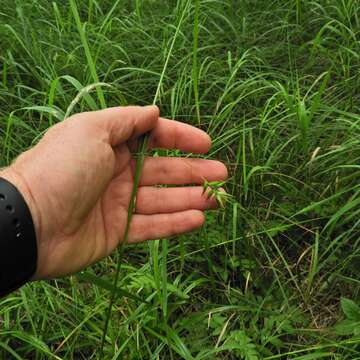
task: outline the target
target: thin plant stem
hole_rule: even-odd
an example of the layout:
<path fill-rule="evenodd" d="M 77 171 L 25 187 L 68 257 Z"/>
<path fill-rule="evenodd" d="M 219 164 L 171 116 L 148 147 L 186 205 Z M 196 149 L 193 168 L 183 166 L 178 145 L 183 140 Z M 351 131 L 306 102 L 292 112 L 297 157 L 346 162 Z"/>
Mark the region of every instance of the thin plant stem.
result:
<path fill-rule="evenodd" d="M 120 275 L 122 261 L 124 249 L 124 245 L 128 242 L 129 233 L 136 202 L 136 196 L 138 191 L 143 165 L 147 151 L 149 139 L 149 134 L 146 134 L 139 139 L 138 149 L 136 159 L 136 165 L 134 177 L 134 182 L 127 214 L 127 221 L 123 240 L 119 247 L 119 258 L 113 284 L 113 289 L 117 288 Z M 161 74 L 153 102 L 153 106 L 157 103 L 159 98 L 162 84 L 165 74 L 173 49 L 175 42 L 180 31 L 180 28 L 183 22 L 189 3 L 189 1 L 187 1 L 178 24 L 168 52 L 166 60 Z M 100 349 L 100 353 L 102 356 L 108 329 L 112 310 L 116 297 L 116 291 L 112 291 L 109 305 L 107 311 Z"/>

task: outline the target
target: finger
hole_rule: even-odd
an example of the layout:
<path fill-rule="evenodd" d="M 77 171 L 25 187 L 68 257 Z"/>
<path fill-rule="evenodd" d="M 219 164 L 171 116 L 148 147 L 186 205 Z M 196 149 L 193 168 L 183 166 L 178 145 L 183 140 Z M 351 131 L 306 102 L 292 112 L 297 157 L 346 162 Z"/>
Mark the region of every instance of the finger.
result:
<path fill-rule="evenodd" d="M 204 214 L 198 210 L 189 210 L 170 214 L 144 215 L 134 215 L 130 229 L 129 238 L 129 243 L 136 243 L 148 240 L 160 239 L 161 238 L 168 237 L 184 233 L 194 230 L 202 226 L 204 222 Z"/>
<path fill-rule="evenodd" d="M 165 184 L 184 185 L 182 184 L 203 184 L 205 179 L 208 181 L 222 181 L 227 179 L 228 173 L 224 164 L 218 161 L 212 160 L 181 158 L 154 157 L 145 159 L 140 180 L 140 185 L 146 186 L 150 185 Z M 135 172 L 135 161 L 132 162 L 133 170 Z"/>
<path fill-rule="evenodd" d="M 177 149 L 185 152 L 189 152 L 201 154 L 207 153 L 211 146 L 211 139 L 207 133 L 190 125 L 176 121 L 160 118 L 155 128 L 151 131 L 149 141 L 149 148 Z M 132 151 L 136 151 L 136 141 L 129 145 Z"/>
<path fill-rule="evenodd" d="M 193 209 L 199 210 L 216 209 L 217 207 L 217 201 L 213 198 L 209 198 L 207 194 L 204 192 L 202 187 L 169 188 L 144 187 L 140 187 L 137 194 L 136 212 L 140 214 L 146 214 L 171 213 Z"/>
<path fill-rule="evenodd" d="M 129 106 L 125 107 L 114 107 L 98 111 L 82 113 L 76 115 L 77 118 L 84 118 L 84 121 L 95 121 L 101 128 L 106 130 L 109 142 L 111 146 L 115 146 L 130 139 L 133 139 L 153 129 L 156 125 L 159 118 L 159 110 L 157 106 L 147 106 L 143 107 L 137 106 Z"/>
<path fill-rule="evenodd" d="M 210 150 L 211 144 L 211 140 L 208 134 L 197 128 L 187 124 L 172 120 L 160 118 L 156 126 L 152 131 L 150 136 L 149 147 L 154 148 L 177 149 L 185 152 L 200 153 L 206 153 Z"/>

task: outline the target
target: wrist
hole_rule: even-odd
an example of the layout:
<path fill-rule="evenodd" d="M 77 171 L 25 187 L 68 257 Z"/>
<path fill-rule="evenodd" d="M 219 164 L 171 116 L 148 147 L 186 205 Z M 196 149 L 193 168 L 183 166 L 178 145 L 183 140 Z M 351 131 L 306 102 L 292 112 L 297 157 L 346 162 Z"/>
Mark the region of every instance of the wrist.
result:
<path fill-rule="evenodd" d="M 29 185 L 24 177 L 20 173 L 15 170 L 14 166 L 10 166 L 0 170 L 0 177 L 8 181 L 17 188 L 23 197 L 30 211 L 32 218 L 35 230 L 38 248 L 39 250 L 41 231 L 41 216 L 35 200 L 32 194 L 30 185 Z"/>

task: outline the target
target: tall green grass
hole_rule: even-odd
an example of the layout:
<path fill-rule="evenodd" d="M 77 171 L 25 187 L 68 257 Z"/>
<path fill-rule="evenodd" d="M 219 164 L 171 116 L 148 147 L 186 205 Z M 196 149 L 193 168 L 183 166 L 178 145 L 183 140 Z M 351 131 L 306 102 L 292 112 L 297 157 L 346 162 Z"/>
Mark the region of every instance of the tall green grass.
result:
<path fill-rule="evenodd" d="M 201 127 L 213 137 L 213 146 L 207 158 L 221 159 L 227 164 L 231 177 L 226 187 L 232 198 L 224 210 L 208 214 L 204 228 L 198 232 L 172 239 L 123 248 L 123 255 L 116 254 L 82 273 L 66 279 L 32 284 L 0 300 L 0 358 L 9 359 L 321 359 L 360 359 L 359 319 L 360 199 L 359 178 L 360 140 L 359 91 L 360 81 L 359 4 L 358 0 L 298 1 L 229 1 L 225 0 L 117 1 L 72 0 L 52 3 L 42 0 L 4 1 L 0 10 L 0 102 L 0 165 L 5 166 L 18 154 L 36 142 L 47 128 L 74 112 L 97 109 L 107 106 L 157 103 L 163 115 Z M 138 174 L 147 151 L 145 138 L 138 152 Z M 181 153 L 165 152 L 169 156 Z M 157 150 L 156 156 L 166 154 Z"/>

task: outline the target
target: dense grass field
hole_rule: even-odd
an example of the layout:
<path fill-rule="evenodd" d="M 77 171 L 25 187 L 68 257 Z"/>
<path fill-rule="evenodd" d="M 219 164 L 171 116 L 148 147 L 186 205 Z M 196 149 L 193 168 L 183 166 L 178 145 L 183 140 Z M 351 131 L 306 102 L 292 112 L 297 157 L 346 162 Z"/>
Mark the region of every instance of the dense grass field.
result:
<path fill-rule="evenodd" d="M 119 286 L 121 290 L 113 308 L 103 356 L 99 351 L 112 282 L 117 265 L 116 254 L 82 273 L 65 279 L 28 285 L 0 301 L 0 359 L 303 359 L 360 359 L 360 2 L 356 0 L 116 0 L 2 0 L 0 8 L 0 166 L 6 166 L 20 153 L 35 143 L 47 128 L 72 113 L 109 106 L 152 103 L 156 95 L 162 115 L 195 125 L 209 132 L 214 142 L 208 158 L 220 159 L 227 164 L 231 177 L 225 187 L 231 196 L 222 210 L 208 214 L 205 227 L 196 233 L 126 248 Z"/>

